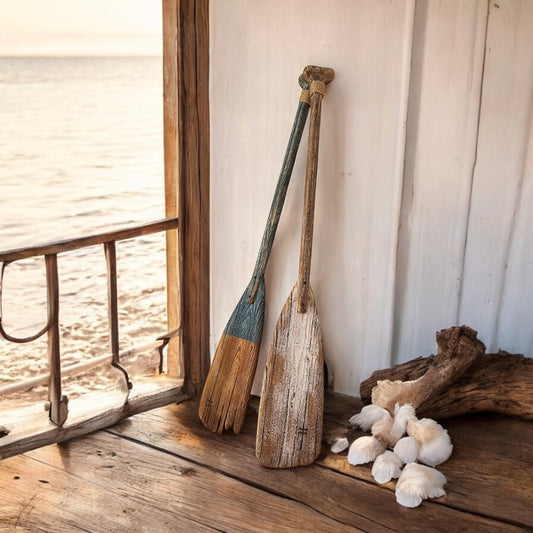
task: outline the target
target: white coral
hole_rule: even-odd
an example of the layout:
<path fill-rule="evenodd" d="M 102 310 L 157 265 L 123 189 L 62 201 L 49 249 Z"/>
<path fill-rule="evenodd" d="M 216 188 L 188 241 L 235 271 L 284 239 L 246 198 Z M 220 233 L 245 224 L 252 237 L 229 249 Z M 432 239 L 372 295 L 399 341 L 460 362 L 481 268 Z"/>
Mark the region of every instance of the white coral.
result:
<path fill-rule="evenodd" d="M 358 465 L 367 463 L 373 461 L 376 457 L 384 452 L 385 448 L 379 440 L 372 436 L 362 436 L 355 440 L 350 446 L 348 454 L 348 462 L 352 465 Z"/>
<path fill-rule="evenodd" d="M 395 492 L 397 502 L 406 507 L 417 507 L 421 503 L 423 499 L 440 497 L 446 494 L 443 488 L 447 481 L 445 476 L 436 469 L 415 463 L 411 463 L 406 465 L 399 478 L 397 483 Z"/>
<path fill-rule="evenodd" d="M 381 484 L 389 482 L 391 479 L 395 479 L 399 477 L 401 473 L 402 461 L 396 454 L 389 450 L 386 450 L 385 452 L 377 457 L 376 458 L 372 468 L 372 475 L 376 481 Z"/>

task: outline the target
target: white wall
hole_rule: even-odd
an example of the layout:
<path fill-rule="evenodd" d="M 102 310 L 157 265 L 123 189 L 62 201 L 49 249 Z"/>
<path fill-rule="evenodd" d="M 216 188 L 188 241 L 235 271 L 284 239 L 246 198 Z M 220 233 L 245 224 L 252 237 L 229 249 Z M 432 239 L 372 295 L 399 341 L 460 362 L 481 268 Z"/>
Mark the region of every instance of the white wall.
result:
<path fill-rule="evenodd" d="M 323 101 L 320 153 L 311 280 L 315 293 L 324 336 L 325 357 L 335 376 L 335 390 L 358 395 L 359 383 L 375 369 L 434 352 L 435 331 L 463 322 L 476 329 L 490 351 L 501 349 L 533 355 L 532 301 L 533 297 L 533 142 L 532 138 L 533 38 L 533 2 L 526 0 L 466 1 L 408 0 L 212 0 L 210 5 L 211 71 L 211 344 L 213 354 L 223 328 L 251 276 L 300 93 L 297 78 L 307 63 L 331 67 L 337 72 Z M 304 135 L 267 272 L 266 318 L 255 392 L 259 391 L 266 351 L 282 305 L 296 281 L 307 139 Z"/>

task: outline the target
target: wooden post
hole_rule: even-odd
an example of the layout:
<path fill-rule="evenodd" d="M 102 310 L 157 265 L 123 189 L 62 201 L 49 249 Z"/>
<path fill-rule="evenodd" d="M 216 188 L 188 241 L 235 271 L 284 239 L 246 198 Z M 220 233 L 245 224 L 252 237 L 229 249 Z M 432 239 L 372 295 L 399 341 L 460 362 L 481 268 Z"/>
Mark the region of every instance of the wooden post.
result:
<path fill-rule="evenodd" d="M 59 288 L 57 258 L 56 254 L 45 255 L 47 284 L 48 320 L 50 327 L 48 331 L 48 353 L 49 375 L 48 391 L 49 409 L 49 418 L 56 425 L 60 427 L 65 423 L 68 415 L 68 400 L 66 396 L 62 395 L 61 374 L 60 347 L 59 318 Z"/>
<path fill-rule="evenodd" d="M 186 391 L 193 394 L 201 388 L 207 374 L 210 359 L 209 350 L 209 84 L 208 0 L 163 0 L 164 127 L 166 217 L 178 216 L 179 220 L 178 234 L 169 233 L 167 237 L 168 325 L 169 331 L 181 327 L 181 335 L 169 344 L 168 369 L 171 375 L 184 374 Z"/>

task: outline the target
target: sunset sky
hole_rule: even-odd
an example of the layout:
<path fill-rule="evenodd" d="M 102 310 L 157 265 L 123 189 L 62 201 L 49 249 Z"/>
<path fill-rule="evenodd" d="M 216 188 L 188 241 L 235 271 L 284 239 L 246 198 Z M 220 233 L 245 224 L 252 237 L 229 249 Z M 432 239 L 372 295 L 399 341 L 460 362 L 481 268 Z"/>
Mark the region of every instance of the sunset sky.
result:
<path fill-rule="evenodd" d="M 0 0 L 0 56 L 27 55 L 152 55 L 161 53 L 161 0 Z"/>

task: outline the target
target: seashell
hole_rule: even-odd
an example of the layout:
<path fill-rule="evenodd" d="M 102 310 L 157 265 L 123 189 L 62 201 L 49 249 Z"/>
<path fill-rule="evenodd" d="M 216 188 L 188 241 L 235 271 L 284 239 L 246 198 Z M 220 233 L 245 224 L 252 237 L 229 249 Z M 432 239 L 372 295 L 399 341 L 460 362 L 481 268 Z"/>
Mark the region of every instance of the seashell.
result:
<path fill-rule="evenodd" d="M 401 405 L 397 404 L 395 406 L 394 420 L 390 432 L 391 440 L 391 444 L 394 445 L 401 438 L 405 435 L 407 426 L 407 422 L 411 420 L 416 420 L 415 410 L 411 404 L 405 404 Z"/>
<path fill-rule="evenodd" d="M 364 431 L 369 431 L 374 424 L 379 420 L 385 417 L 391 417 L 390 413 L 385 409 L 377 405 L 370 404 L 363 407 L 359 413 L 351 417 L 348 423 L 353 426 L 358 426 Z"/>
<path fill-rule="evenodd" d="M 372 436 L 362 436 L 355 440 L 351 445 L 348 452 L 348 462 L 352 465 L 358 465 L 367 463 L 372 461 L 379 455 L 385 451 L 385 447 L 379 440 Z"/>
<path fill-rule="evenodd" d="M 376 458 L 372 468 L 372 475 L 376 481 L 381 484 L 389 482 L 392 478 L 396 479 L 401 475 L 402 460 L 390 450 L 386 450 L 385 452 L 377 457 Z"/>
<path fill-rule="evenodd" d="M 332 444 L 331 448 L 331 452 L 336 454 L 340 453 L 349 447 L 349 442 L 347 438 L 343 437 L 344 438 L 339 438 Z"/>
<path fill-rule="evenodd" d="M 418 444 L 418 452 L 417 459 L 421 462 L 430 466 L 435 466 L 444 462 L 449 458 L 453 450 L 453 446 L 447 431 L 439 424 L 434 420 L 427 418 L 419 420 L 410 420 L 407 424 L 407 434 L 415 438 Z"/>
<path fill-rule="evenodd" d="M 404 464 L 412 463 L 416 461 L 418 454 L 418 444 L 415 438 L 411 436 L 407 436 L 400 439 L 395 445 L 393 450 L 395 454 L 399 457 Z"/>
<path fill-rule="evenodd" d="M 390 434 L 393 423 L 393 419 L 387 411 L 386 417 L 385 415 L 380 419 L 372 425 L 371 430 L 372 435 L 380 441 L 386 447 L 392 444 Z"/>
<path fill-rule="evenodd" d="M 405 466 L 398 480 L 395 492 L 397 502 L 401 505 L 412 508 L 419 506 L 423 499 L 440 497 L 446 494 L 443 488 L 447 481 L 445 476 L 440 472 L 433 468 L 415 463 L 410 463 Z"/>

